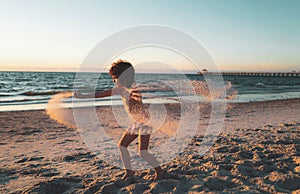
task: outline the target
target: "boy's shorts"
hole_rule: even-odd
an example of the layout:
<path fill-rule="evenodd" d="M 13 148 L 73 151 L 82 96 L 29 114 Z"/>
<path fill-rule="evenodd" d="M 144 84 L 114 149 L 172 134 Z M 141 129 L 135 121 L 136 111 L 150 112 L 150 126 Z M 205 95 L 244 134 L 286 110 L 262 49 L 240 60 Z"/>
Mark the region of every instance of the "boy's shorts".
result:
<path fill-rule="evenodd" d="M 139 135 L 137 134 L 144 135 L 148 135 L 152 133 L 152 129 L 153 130 L 151 126 L 141 123 L 135 123 L 133 124 L 125 130 L 129 133 L 133 135 Z"/>

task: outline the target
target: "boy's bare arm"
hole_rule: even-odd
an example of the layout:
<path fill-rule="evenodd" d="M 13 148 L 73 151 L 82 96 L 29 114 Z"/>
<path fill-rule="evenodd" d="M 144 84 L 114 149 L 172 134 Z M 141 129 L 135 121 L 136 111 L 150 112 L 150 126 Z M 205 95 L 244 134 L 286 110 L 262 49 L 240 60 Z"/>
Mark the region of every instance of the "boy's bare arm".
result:
<path fill-rule="evenodd" d="M 120 94 L 120 89 L 118 88 L 114 88 L 109 90 L 103 91 L 95 91 L 95 93 L 83 94 L 78 91 L 75 91 L 74 93 L 74 97 L 77 98 L 85 99 L 86 98 L 101 98 L 110 96 L 118 94 Z"/>
<path fill-rule="evenodd" d="M 83 94 L 78 91 L 75 91 L 74 93 L 74 97 L 77 98 L 83 99 L 88 98 L 100 98 L 107 97 L 112 95 L 112 88 L 111 90 L 103 91 L 95 91 L 95 93 L 93 93 Z"/>

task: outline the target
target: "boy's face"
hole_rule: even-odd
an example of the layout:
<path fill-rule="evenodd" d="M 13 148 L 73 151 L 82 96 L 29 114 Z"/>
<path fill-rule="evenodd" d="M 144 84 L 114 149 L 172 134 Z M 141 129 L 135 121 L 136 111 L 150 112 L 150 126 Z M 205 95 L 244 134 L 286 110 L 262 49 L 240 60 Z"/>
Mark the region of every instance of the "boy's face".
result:
<path fill-rule="evenodd" d="M 121 86 L 120 82 L 118 81 L 118 77 L 112 76 L 112 79 L 116 86 Z"/>

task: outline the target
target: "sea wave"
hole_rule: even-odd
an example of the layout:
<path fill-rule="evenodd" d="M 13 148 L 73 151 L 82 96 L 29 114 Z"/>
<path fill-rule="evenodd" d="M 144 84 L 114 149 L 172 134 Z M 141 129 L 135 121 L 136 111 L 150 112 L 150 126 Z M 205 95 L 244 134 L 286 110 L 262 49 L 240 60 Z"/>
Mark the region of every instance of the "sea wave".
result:
<path fill-rule="evenodd" d="M 0 97 L 14 96 L 19 94 L 11 93 L 0 93 Z"/>
<path fill-rule="evenodd" d="M 50 98 L 46 99 L 30 99 L 16 100 L 12 100 L 0 101 L 0 107 L 1 105 L 16 104 L 31 103 L 35 103 L 33 104 L 47 102 Z"/>
<path fill-rule="evenodd" d="M 30 96 L 34 96 L 49 95 L 54 95 L 59 93 L 63 91 L 45 91 L 39 92 L 27 91 L 29 92 L 24 92 L 19 95 Z"/>

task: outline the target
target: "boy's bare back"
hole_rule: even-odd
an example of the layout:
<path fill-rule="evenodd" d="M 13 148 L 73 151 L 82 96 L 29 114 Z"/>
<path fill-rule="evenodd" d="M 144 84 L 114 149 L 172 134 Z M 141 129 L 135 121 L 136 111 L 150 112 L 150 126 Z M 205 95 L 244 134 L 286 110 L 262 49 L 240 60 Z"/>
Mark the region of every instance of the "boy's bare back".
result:
<path fill-rule="evenodd" d="M 135 87 L 129 88 L 121 87 L 117 87 L 113 90 L 117 90 L 114 92 L 116 92 L 121 95 L 123 101 L 124 107 L 128 115 L 132 122 L 137 123 L 141 123 L 145 124 L 148 123 L 149 117 L 149 115 L 144 106 L 142 99 L 142 95 L 138 88 L 134 86 Z"/>

